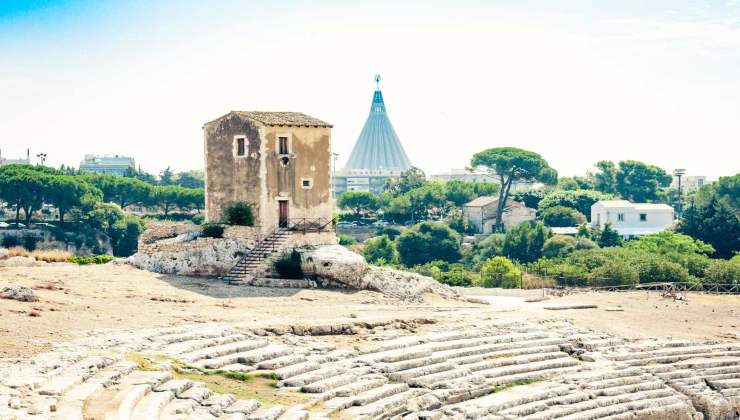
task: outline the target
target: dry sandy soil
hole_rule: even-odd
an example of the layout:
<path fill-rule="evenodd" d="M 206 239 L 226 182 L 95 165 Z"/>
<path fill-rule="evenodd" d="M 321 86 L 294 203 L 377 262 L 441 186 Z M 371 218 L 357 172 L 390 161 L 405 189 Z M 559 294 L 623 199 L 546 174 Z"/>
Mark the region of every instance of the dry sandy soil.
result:
<path fill-rule="evenodd" d="M 0 299 L 0 358 L 26 357 L 52 348 L 51 343 L 70 340 L 93 330 L 149 328 L 206 322 L 238 322 L 256 327 L 295 323 L 342 322 L 358 319 L 431 319 L 441 323 L 463 319 L 537 321 L 566 318 L 579 326 L 627 337 L 668 337 L 694 339 L 736 338 L 740 330 L 740 297 L 689 294 L 687 303 L 663 298 L 657 293 L 638 292 L 622 293 L 583 293 L 537 302 L 525 302 L 525 297 L 541 296 L 541 291 L 502 291 L 475 289 L 463 290 L 466 295 L 481 296 L 490 301 L 490 305 L 451 301 L 429 297 L 425 304 L 406 304 L 368 291 L 304 290 L 228 286 L 217 280 L 163 275 L 142 271 L 125 265 L 80 266 L 68 264 L 50 264 L 39 267 L 0 267 L 0 287 L 17 284 L 33 288 L 41 300 L 29 303 Z M 545 306 L 594 303 L 596 309 L 552 311 Z M 606 311 L 619 306 L 623 311 Z"/>

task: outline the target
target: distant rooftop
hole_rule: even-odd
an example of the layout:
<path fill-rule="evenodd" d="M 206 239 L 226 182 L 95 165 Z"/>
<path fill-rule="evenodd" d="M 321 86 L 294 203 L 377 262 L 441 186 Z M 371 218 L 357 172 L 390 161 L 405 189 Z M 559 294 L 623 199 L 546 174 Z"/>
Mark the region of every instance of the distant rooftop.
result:
<path fill-rule="evenodd" d="M 331 129 L 332 125 L 326 122 L 299 112 L 278 112 L 256 111 L 232 111 L 227 114 L 211 122 L 219 120 L 227 115 L 234 114 L 259 122 L 268 126 L 297 126 L 320 127 L 327 127 Z"/>

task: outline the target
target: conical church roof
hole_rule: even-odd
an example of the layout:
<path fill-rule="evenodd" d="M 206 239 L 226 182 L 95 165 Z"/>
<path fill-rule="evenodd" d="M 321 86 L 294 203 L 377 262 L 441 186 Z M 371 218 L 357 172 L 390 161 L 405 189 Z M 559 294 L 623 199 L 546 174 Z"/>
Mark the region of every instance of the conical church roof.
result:
<path fill-rule="evenodd" d="M 344 169 L 349 170 L 385 170 L 404 171 L 410 168 L 411 164 L 388 117 L 382 95 L 379 86 L 380 76 L 376 75 L 375 81 L 378 85 L 374 93 L 369 115 Z"/>

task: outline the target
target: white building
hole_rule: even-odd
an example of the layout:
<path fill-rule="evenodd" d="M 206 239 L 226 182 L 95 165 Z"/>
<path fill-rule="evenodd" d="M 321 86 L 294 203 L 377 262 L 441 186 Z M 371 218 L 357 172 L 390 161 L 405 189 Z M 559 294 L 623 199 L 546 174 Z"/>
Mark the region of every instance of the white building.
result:
<path fill-rule="evenodd" d="M 86 154 L 83 161 L 80 163 L 79 170 L 85 172 L 93 172 L 111 174 L 121 176 L 123 176 L 128 169 L 135 170 L 135 163 L 133 158 L 118 155 L 110 156 L 106 155 L 102 156 Z"/>
<path fill-rule="evenodd" d="M 671 206 L 664 204 L 640 203 L 634 203 L 624 200 L 605 200 L 594 203 L 591 208 L 591 227 L 603 228 L 606 223 L 610 223 L 612 227 L 624 238 L 633 237 L 656 233 L 670 228 L 674 223 L 674 210 Z"/>
<path fill-rule="evenodd" d="M 696 176 L 686 175 L 681 176 L 681 188 L 687 190 L 696 189 L 700 188 L 707 183 L 707 177 L 698 175 Z M 673 175 L 673 179 L 671 184 L 671 188 L 678 188 L 678 177 Z"/>

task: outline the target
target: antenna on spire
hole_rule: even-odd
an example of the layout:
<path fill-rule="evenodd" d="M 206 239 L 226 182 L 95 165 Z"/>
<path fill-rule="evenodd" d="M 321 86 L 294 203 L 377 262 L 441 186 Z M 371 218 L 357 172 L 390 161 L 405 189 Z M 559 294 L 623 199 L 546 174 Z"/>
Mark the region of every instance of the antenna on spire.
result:
<path fill-rule="evenodd" d="M 374 78 L 374 79 L 376 83 L 376 90 L 380 90 L 379 87 L 379 85 L 381 78 L 380 74 L 376 74 Z"/>

